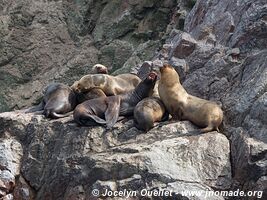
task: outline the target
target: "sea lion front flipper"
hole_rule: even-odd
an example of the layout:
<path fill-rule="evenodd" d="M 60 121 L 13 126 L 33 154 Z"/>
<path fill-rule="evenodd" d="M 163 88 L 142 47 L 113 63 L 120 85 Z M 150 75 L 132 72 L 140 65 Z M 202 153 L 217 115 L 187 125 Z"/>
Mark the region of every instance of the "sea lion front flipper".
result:
<path fill-rule="evenodd" d="M 120 106 L 120 102 L 121 100 L 120 96 L 110 96 L 112 97 L 108 97 L 107 101 L 108 107 L 105 113 L 105 117 L 107 125 L 108 130 L 109 129 L 113 127 L 117 121 L 119 117 Z"/>

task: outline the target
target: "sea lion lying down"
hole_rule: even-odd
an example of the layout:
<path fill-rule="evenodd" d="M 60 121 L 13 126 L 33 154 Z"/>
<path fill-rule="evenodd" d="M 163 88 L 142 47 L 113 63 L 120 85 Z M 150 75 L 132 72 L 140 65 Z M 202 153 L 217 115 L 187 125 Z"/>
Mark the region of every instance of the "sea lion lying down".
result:
<path fill-rule="evenodd" d="M 152 93 L 155 83 L 157 79 L 157 75 L 155 72 L 151 72 L 133 91 L 123 95 L 119 95 L 113 96 L 103 97 L 86 101 L 76 107 L 73 114 L 75 122 L 81 125 L 92 126 L 90 125 L 105 124 L 109 128 L 113 127 L 118 120 L 119 116 L 123 116 L 132 115 L 135 107 L 138 102 L 147 97 Z"/>
<path fill-rule="evenodd" d="M 131 91 L 135 89 L 135 88 L 141 81 L 141 79 L 136 75 L 132 74 L 128 74 L 115 76 L 104 74 L 89 74 L 91 75 L 87 75 L 83 76 L 80 80 L 74 82 L 74 83 L 71 87 L 72 90 L 77 93 L 82 93 L 90 91 L 92 88 L 96 88 L 100 89 L 108 96 L 122 94 L 124 94 Z"/>
<path fill-rule="evenodd" d="M 70 114 L 65 114 L 73 110 L 77 104 L 76 97 L 75 93 L 68 86 L 61 83 L 50 83 L 45 89 L 43 93 L 43 98 L 41 102 L 38 106 L 30 108 L 26 110 L 25 109 L 25 113 L 37 112 L 38 111 L 43 111 L 42 113 L 48 118 L 60 118 L 68 116 Z"/>

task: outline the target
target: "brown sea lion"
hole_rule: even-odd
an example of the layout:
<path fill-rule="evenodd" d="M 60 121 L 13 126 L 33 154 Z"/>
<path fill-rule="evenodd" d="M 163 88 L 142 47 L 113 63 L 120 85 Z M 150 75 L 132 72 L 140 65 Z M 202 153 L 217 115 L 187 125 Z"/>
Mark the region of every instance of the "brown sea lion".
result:
<path fill-rule="evenodd" d="M 178 74 L 172 66 L 168 64 L 164 64 L 160 69 L 161 77 L 159 83 L 159 93 L 160 97 L 167 109 L 174 119 L 183 120 L 188 120 L 198 126 L 202 128 L 200 132 L 208 132 L 214 130 L 219 131 L 218 128 L 222 121 L 223 117 L 223 113 L 220 107 L 216 103 L 193 96 L 187 93 L 181 84 L 179 78 Z"/>
<path fill-rule="evenodd" d="M 163 121 L 168 119 L 168 112 L 166 112 L 166 109 L 163 103 L 160 99 L 159 97 L 153 97 L 155 96 L 151 97 L 148 97 L 139 102 L 136 106 L 134 110 L 134 119 L 135 125 L 138 129 L 146 131 L 146 132 L 152 128 L 153 128 L 155 122 L 158 122 Z"/>
<path fill-rule="evenodd" d="M 119 95 L 99 98 L 86 101 L 76 107 L 73 114 L 75 120 L 78 124 L 83 125 L 87 125 L 87 126 L 99 124 L 105 124 L 109 128 L 113 127 L 117 121 L 119 116 L 123 116 L 132 115 L 135 107 L 138 102 L 145 98 L 150 94 L 154 87 L 157 78 L 157 74 L 155 72 L 151 72 L 141 83 L 139 83 L 137 87 L 133 91 L 123 95 Z"/>
<path fill-rule="evenodd" d="M 108 68 L 105 66 L 101 64 L 97 64 L 93 66 L 92 69 L 92 74 L 108 74 Z"/>
<path fill-rule="evenodd" d="M 76 96 L 74 92 L 68 86 L 61 83 L 52 83 L 47 86 L 43 93 L 45 93 L 41 102 L 38 106 L 30 108 L 26 110 L 25 109 L 25 113 L 28 113 L 40 111 L 48 118 L 60 118 L 65 117 L 69 115 L 68 112 L 72 111 L 75 107 L 77 105 Z"/>
<path fill-rule="evenodd" d="M 90 75 L 87 75 L 83 76 L 80 80 L 75 82 L 71 87 L 72 90 L 78 93 L 83 92 L 87 92 L 93 88 L 98 88 L 102 90 L 107 96 L 114 95 L 123 94 L 128 92 L 134 90 L 136 86 L 140 83 L 141 79 L 135 75 L 133 74 L 129 74 L 127 75 L 127 79 L 125 79 L 119 76 L 118 77 L 105 74 L 94 74 Z"/>

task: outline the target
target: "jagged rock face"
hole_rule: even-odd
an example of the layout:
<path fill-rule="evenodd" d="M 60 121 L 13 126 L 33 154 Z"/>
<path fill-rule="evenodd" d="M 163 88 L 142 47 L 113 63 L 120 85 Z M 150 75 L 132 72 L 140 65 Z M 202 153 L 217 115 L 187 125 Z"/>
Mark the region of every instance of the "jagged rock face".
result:
<path fill-rule="evenodd" d="M 129 72 L 132 67 L 152 58 L 156 50 L 161 45 L 161 38 L 164 34 L 167 26 L 171 20 L 171 15 L 173 8 L 177 5 L 175 0 L 157 1 L 159 0 L 135 1 L 114 0 L 110 1 L 105 0 L 57 1 L 42 1 L 28 0 L 24 1 L 16 0 L 9 1 L 1 0 L 0 5 L 0 90 L 0 112 L 9 110 L 22 108 L 38 101 L 41 96 L 40 92 L 49 82 L 57 81 L 69 84 L 83 75 L 89 73 L 92 66 L 97 63 L 101 63 L 107 66 L 111 72 L 119 70 L 115 73 Z M 181 5 L 178 10 L 181 12 L 186 13 L 189 9 L 187 5 Z M 173 26 L 178 23 L 174 21 Z M 179 17 L 176 16 L 177 21 Z"/>
<path fill-rule="evenodd" d="M 238 0 L 234 1 L 227 0 L 215 1 L 207 0 L 209 1 L 204 1 L 200 0 L 202 1 L 197 1 L 196 5 L 190 14 L 187 16 L 185 30 L 193 35 L 196 39 L 200 39 L 204 37 L 209 32 L 213 33 L 216 37 L 217 42 L 223 45 L 231 47 L 239 47 L 242 51 L 249 52 L 253 49 L 254 50 L 261 50 L 266 49 L 267 44 L 266 37 L 267 33 L 266 26 L 266 1 L 262 0 L 252 1 L 242 1 Z"/>
<path fill-rule="evenodd" d="M 0 105 L 2 109 L 28 106 L 37 99 L 43 86 L 54 80 L 69 84 L 88 72 L 93 64 L 100 62 L 108 66 L 109 70 L 116 74 L 133 71 L 146 59 L 159 63 L 164 60 L 170 62 L 179 73 L 182 83 L 189 94 L 215 101 L 221 105 L 224 112 L 224 121 L 220 133 L 213 132 L 200 135 L 197 128 L 187 121 L 159 124 L 147 133 L 140 131 L 133 127 L 133 120 L 118 122 L 112 130 L 108 131 L 103 127 L 79 127 L 72 121 L 72 117 L 56 120 L 47 120 L 41 116 L 14 112 L 0 113 L 0 198 L 11 199 L 64 199 L 69 200 L 98 199 L 91 194 L 97 188 L 102 194 L 106 190 L 128 190 L 137 191 L 137 196 L 131 199 L 141 199 L 141 189 L 147 189 L 153 191 L 162 189 L 173 192 L 169 199 L 207 199 L 205 196 L 182 195 L 185 190 L 219 191 L 224 190 L 264 191 L 262 199 L 267 198 L 266 156 L 267 151 L 266 94 L 267 83 L 266 16 L 266 4 L 264 0 L 231 1 L 227 0 L 215 1 L 198 0 L 190 13 L 189 11 L 194 1 L 151 0 L 143 1 L 100 0 L 82 1 L 0 1 L 0 52 L 0 78 L 1 83 Z M 214 194 L 209 199 L 225 199 Z M 123 197 L 111 197 L 105 199 L 126 199 Z M 255 197 L 237 197 L 243 199 L 257 199 Z M 150 199 L 160 199 L 155 196 Z"/>
<path fill-rule="evenodd" d="M 60 120 L 47 121 L 43 116 L 37 116 L 13 112 L 0 114 L 1 130 L 2 145 L 15 141 L 23 146 L 23 156 L 20 148 L 7 148 L 2 155 L 7 156 L 12 153 L 14 160 L 20 164 L 20 174 L 31 188 L 36 199 L 93 199 L 92 190 L 97 188 L 103 195 L 106 189 L 126 189 L 140 192 L 144 189 L 152 190 L 154 188 L 160 187 L 178 194 L 182 191 L 183 187 L 196 190 L 200 189 L 207 190 L 220 189 L 225 190 L 230 188 L 231 182 L 230 147 L 227 138 L 222 134 L 214 132 L 201 135 L 191 134 L 197 129 L 189 122 L 178 122 L 157 127 L 146 133 L 139 131 L 133 127 L 132 119 L 126 123 L 117 123 L 114 129 L 107 132 L 103 127 L 79 127 L 73 122 L 71 117 Z M 12 162 L 11 157 L 7 161 L 8 165 L 4 165 L 9 169 Z M 19 173 L 17 169 L 9 173 Z M 74 194 L 77 189 L 79 194 Z M 28 187 L 23 187 L 30 191 Z M 6 159 L 2 158 L 0 162 Z"/>

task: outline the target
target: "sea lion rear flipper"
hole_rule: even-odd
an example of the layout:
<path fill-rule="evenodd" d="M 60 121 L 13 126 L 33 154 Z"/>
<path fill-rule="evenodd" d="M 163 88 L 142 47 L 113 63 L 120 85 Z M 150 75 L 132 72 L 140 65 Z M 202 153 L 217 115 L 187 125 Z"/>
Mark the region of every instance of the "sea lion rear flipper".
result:
<path fill-rule="evenodd" d="M 59 114 L 55 112 L 51 112 L 51 114 L 52 118 L 56 119 L 57 118 L 63 118 L 71 115 L 72 113 L 73 115 L 73 111 L 63 114 Z"/>
<path fill-rule="evenodd" d="M 43 110 L 44 108 L 44 101 L 42 100 L 40 104 L 36 106 L 34 106 L 24 110 L 24 113 L 31 113 Z"/>
<path fill-rule="evenodd" d="M 84 114 L 83 117 L 77 117 L 79 118 L 74 117 L 74 122 L 75 120 L 78 124 L 86 126 L 93 126 L 101 124 L 106 124 L 106 121 L 103 119 L 95 115 L 91 114 Z"/>
<path fill-rule="evenodd" d="M 117 121 L 119 117 L 120 105 L 121 98 L 118 96 L 110 96 L 107 101 L 108 107 L 105 113 L 105 117 L 107 125 L 108 130 L 109 129 L 113 127 Z"/>
<path fill-rule="evenodd" d="M 101 124 L 106 124 L 106 121 L 95 115 L 88 115 L 88 117 L 89 117 L 95 121 L 96 123 Z"/>

